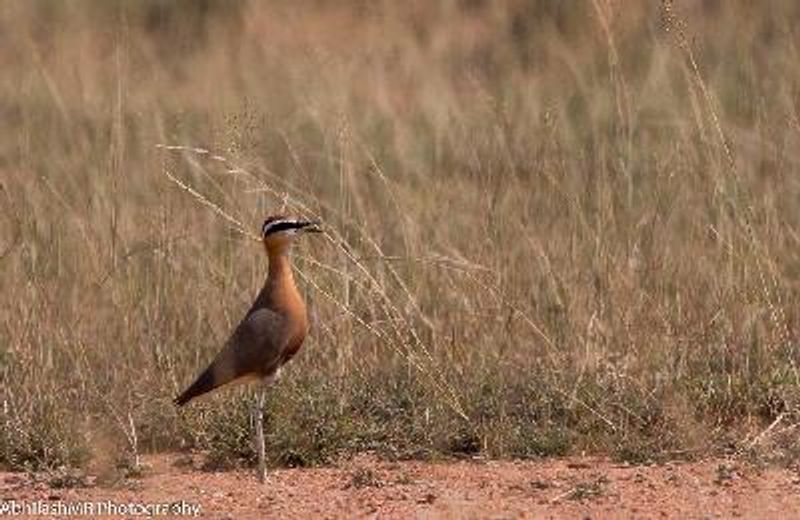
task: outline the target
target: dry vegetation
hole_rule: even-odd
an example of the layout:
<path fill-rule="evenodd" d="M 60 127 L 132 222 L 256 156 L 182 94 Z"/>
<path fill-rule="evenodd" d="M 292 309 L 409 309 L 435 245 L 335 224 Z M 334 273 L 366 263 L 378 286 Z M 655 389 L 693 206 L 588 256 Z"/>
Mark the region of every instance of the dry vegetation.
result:
<path fill-rule="evenodd" d="M 608 453 L 631 462 L 728 452 L 790 462 L 800 452 L 794 427 L 800 420 L 798 313 L 800 294 L 800 154 L 800 10 L 796 2 L 682 1 L 673 6 L 616 1 L 274 2 L 5 0 L 0 12 L 0 465 L 15 468 L 84 464 L 131 464 L 139 453 L 156 450 L 207 449 L 212 466 L 252 460 L 247 409 L 253 397 L 247 388 L 224 391 L 179 413 L 169 400 L 215 353 L 262 283 L 267 269 L 261 247 L 248 238 L 266 215 L 278 211 L 322 217 L 330 233 L 304 241 L 294 253 L 302 287 L 314 310 L 310 339 L 268 401 L 268 450 L 273 464 L 315 464 L 366 449 L 390 458 L 480 454 L 492 457 L 535 457 L 584 451 Z M 230 223 L 171 179 L 190 187 L 245 227 Z"/>

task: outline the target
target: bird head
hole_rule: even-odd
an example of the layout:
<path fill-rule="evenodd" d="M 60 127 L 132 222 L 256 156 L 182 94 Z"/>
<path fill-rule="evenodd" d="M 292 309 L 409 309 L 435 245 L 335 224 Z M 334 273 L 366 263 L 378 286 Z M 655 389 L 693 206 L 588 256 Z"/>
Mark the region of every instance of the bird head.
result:
<path fill-rule="evenodd" d="M 299 234 L 308 232 L 321 233 L 320 222 L 296 218 L 281 216 L 271 216 L 266 219 L 262 227 L 262 239 L 268 252 L 281 252 L 287 249 Z"/>

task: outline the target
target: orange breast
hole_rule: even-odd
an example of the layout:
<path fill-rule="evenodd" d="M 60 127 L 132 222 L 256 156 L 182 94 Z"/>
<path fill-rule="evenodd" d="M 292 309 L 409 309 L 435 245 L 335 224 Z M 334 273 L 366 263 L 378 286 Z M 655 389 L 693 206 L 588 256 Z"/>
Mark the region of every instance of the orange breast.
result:
<path fill-rule="evenodd" d="M 289 338 L 288 345 L 283 358 L 284 363 L 293 357 L 301 347 L 307 333 L 308 325 L 306 307 L 298 293 L 295 298 L 291 298 L 292 302 L 284 311 L 287 316 L 289 324 Z"/>
<path fill-rule="evenodd" d="M 287 320 L 286 341 L 287 346 L 282 358 L 283 364 L 295 355 L 304 341 L 308 327 L 307 313 L 305 304 L 295 284 L 288 258 L 283 255 L 275 255 L 270 257 L 270 273 L 267 283 L 267 307 L 285 316 Z"/>

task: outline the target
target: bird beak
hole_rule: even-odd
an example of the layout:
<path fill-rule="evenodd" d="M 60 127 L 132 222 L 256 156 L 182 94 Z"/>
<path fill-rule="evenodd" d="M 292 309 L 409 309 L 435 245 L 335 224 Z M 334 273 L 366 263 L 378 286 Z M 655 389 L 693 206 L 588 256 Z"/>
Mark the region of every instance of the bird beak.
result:
<path fill-rule="evenodd" d="M 311 221 L 306 221 L 301 223 L 300 230 L 306 232 L 319 233 L 323 232 L 321 226 L 321 222 L 316 220 Z"/>

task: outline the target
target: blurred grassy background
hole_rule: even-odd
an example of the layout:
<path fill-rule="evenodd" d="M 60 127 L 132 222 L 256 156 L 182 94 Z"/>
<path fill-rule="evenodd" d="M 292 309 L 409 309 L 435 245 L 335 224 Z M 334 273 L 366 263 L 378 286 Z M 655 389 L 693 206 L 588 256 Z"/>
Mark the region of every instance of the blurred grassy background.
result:
<path fill-rule="evenodd" d="M 786 462 L 800 453 L 794 428 L 799 421 L 798 350 L 800 150 L 800 6 L 794 1 L 683 1 L 670 4 L 612 1 L 272 2 L 5 0 L 0 12 L 0 465 L 17 468 L 88 464 L 113 468 L 151 450 L 202 449 L 213 467 L 251 460 L 248 389 L 228 389 L 179 413 L 169 401 L 213 357 L 264 281 L 267 263 L 261 250 L 167 177 L 173 174 L 256 232 L 264 216 L 280 211 L 322 217 L 331 234 L 302 242 L 294 252 L 303 292 L 311 304 L 313 327 L 306 344 L 268 400 L 268 452 L 274 464 L 318 464 L 364 449 L 389 457 L 468 455 L 531 457 L 589 451 L 637 462 L 731 452 Z M 157 148 L 157 143 L 202 148 L 212 154 Z"/>

